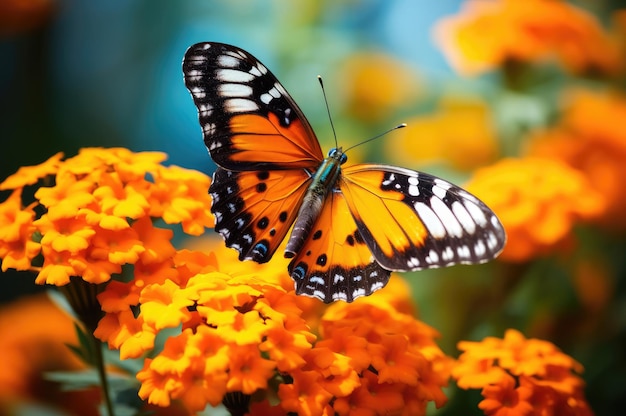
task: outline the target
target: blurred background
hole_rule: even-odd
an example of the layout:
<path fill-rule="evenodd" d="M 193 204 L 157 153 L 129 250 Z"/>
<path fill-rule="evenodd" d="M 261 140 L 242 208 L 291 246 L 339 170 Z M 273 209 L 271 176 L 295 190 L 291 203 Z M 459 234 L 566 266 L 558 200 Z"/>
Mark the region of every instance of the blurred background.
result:
<path fill-rule="evenodd" d="M 216 41 L 240 46 L 261 60 L 279 79 L 307 115 L 325 150 L 334 144 L 317 76 L 322 74 L 340 146 L 346 147 L 367 139 L 404 121 L 410 126 L 353 151 L 351 161 L 386 163 L 427 171 L 463 185 L 478 171 L 508 157 L 538 155 L 554 152 L 563 160 L 572 146 L 534 145 L 536 132 L 555 132 L 566 114 L 572 91 L 610 91 L 618 109 L 607 130 L 623 131 L 626 114 L 623 37 L 626 31 L 622 0 L 582 0 L 574 2 L 587 33 L 573 24 L 561 33 L 561 42 L 587 40 L 601 57 L 589 57 L 589 66 L 570 50 L 544 54 L 537 61 L 532 54 L 542 48 L 538 43 L 487 65 L 464 65 L 449 44 L 454 41 L 443 22 L 453 16 L 472 14 L 463 0 L 418 1 L 406 0 L 271 1 L 147 0 L 2 0 L 0 10 L 0 181 L 22 166 L 38 164 L 59 151 L 71 158 L 81 147 L 125 147 L 135 151 L 167 152 L 169 163 L 211 174 L 214 168 L 203 144 L 195 107 L 183 83 L 181 61 L 187 47 L 199 41 Z M 626 407 L 626 364 L 625 215 L 622 196 L 606 216 L 576 223 L 569 232 L 577 244 L 567 238 L 537 255 L 511 256 L 491 264 L 402 275 L 412 286 L 419 317 L 442 333 L 441 346 L 449 354 L 456 356 L 457 341 L 502 335 L 505 328 L 518 328 L 527 336 L 550 340 L 584 365 L 588 399 L 597 414 L 612 414 Z M 5 305 L 41 289 L 34 286 L 31 273 L 2 272 L 1 302 Z M 450 390 L 451 403 L 435 414 L 469 414 L 479 400 L 478 394 Z M 608 193 L 624 193 L 623 184 L 607 190 L 592 180 L 612 181 L 626 177 L 622 160 L 611 165 L 617 169 L 589 179 L 591 184 Z M 489 46 L 506 36 L 492 25 L 476 26 L 474 35 Z M 589 26 L 615 42 L 615 60 L 602 50 Z M 553 42 L 555 37 L 538 26 L 534 39 Z M 626 149 L 626 132 L 616 139 Z M 573 157 L 564 161 L 584 171 Z M 588 120 L 603 118 L 589 109 Z M 521 229 L 532 229 L 535 225 L 529 221 Z"/>

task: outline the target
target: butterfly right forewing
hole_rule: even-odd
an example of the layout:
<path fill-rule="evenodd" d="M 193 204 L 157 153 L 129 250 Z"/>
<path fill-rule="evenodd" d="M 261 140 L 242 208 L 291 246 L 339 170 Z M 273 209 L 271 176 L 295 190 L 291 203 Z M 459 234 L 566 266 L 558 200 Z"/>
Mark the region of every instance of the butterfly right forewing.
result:
<path fill-rule="evenodd" d="M 270 259 L 288 232 L 295 219 L 310 180 L 305 171 L 299 170 L 247 171 L 239 172 L 217 168 L 209 191 L 213 200 L 211 210 L 215 219 L 215 230 L 221 234 L 227 246 L 236 249 L 239 253 L 240 260 L 253 260 L 260 263 L 265 263 Z"/>

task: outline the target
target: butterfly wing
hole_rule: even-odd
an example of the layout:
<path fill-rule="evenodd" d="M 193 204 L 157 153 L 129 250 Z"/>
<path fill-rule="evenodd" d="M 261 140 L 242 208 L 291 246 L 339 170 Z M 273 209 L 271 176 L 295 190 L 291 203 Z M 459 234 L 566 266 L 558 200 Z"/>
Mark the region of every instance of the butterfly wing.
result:
<path fill-rule="evenodd" d="M 215 218 L 215 228 L 223 237 L 227 246 L 239 250 L 239 260 L 253 260 L 260 263 L 265 263 L 270 259 L 286 235 L 295 219 L 307 188 L 310 178 L 304 170 L 245 171 L 240 172 L 218 168 L 214 174 L 213 181 L 209 189 L 213 201 L 211 210 Z"/>
<path fill-rule="evenodd" d="M 332 192 L 326 198 L 319 215 L 301 250 L 297 253 L 288 266 L 288 270 L 296 285 L 296 293 L 318 298 L 326 303 L 341 300 L 350 302 L 361 296 L 366 296 L 386 285 L 390 276 L 390 271 L 380 266 L 373 256 L 361 235 L 353 218 L 343 195 L 339 192 Z"/>
<path fill-rule="evenodd" d="M 300 109 L 271 72 L 252 55 L 236 47 L 218 43 L 199 43 L 188 48 L 183 61 L 185 83 L 197 107 L 205 143 L 213 160 L 218 166 L 209 191 L 213 198 L 212 211 L 215 218 L 215 228 L 224 238 L 227 246 L 237 249 L 241 260 L 251 259 L 261 263 L 269 260 L 289 230 L 301 204 L 312 174 L 323 160 L 321 148 L 311 127 Z"/>
<path fill-rule="evenodd" d="M 240 171 L 307 168 L 315 170 L 323 159 L 321 148 L 311 127 L 302 112 L 284 88 L 267 68 L 249 53 L 233 46 L 217 43 L 198 43 L 188 48 L 183 61 L 183 71 L 186 86 L 190 92 L 197 107 L 205 143 L 214 162 L 221 167 L 229 170 Z"/>
<path fill-rule="evenodd" d="M 366 164 L 352 166 L 344 169 L 340 187 L 359 231 L 379 264 L 388 270 L 403 271 L 441 267 L 456 264 L 472 264 L 486 262 L 496 257 L 503 249 L 506 239 L 504 229 L 494 213 L 477 198 L 461 188 L 432 175 L 391 166 Z"/>

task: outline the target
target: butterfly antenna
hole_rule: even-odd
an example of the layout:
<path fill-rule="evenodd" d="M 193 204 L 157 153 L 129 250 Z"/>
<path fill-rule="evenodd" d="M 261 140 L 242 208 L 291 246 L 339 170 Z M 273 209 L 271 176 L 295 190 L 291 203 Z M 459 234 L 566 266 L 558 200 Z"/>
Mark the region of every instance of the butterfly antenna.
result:
<path fill-rule="evenodd" d="M 344 150 L 344 153 L 351 149 L 377 139 L 389 133 L 398 129 L 406 127 L 407 125 L 406 123 L 402 123 L 390 129 L 371 138 L 356 144 Z"/>
<path fill-rule="evenodd" d="M 330 111 L 328 102 L 323 82 L 321 75 L 318 75 L 318 80 L 320 84 L 322 91 L 328 116 L 333 134 L 335 143 L 335 147 L 338 147 L 337 137 L 336 132 L 332 118 Z"/>

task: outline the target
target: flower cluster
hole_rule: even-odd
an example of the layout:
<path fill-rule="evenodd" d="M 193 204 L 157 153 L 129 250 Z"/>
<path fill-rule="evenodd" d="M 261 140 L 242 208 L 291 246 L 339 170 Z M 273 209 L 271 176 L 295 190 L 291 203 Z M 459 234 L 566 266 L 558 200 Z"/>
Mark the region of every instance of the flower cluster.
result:
<path fill-rule="evenodd" d="M 550 342 L 534 339 L 526 339 L 518 330 L 507 330 L 503 339 L 488 337 L 480 342 L 461 341 L 458 346 L 463 352 L 452 369 L 452 377 L 457 380 L 458 386 L 464 389 L 474 389 L 481 388 L 483 399 L 479 405 L 486 415 L 504 416 L 509 415 L 591 415 L 592 413 L 585 401 L 583 391 L 584 383 L 577 373 L 582 373 L 582 366 L 572 358 L 563 353 Z"/>
<path fill-rule="evenodd" d="M 623 94 L 608 91 L 598 92 L 577 91 L 567 95 L 567 103 L 562 118 L 558 124 L 549 130 L 536 133 L 531 139 L 528 151 L 530 155 L 545 157 L 562 161 L 581 172 L 587 179 L 590 186 L 578 197 L 584 199 L 591 193 L 597 191 L 601 193 L 607 204 L 604 214 L 600 219 L 601 223 L 612 228 L 626 228 L 626 215 L 624 209 L 626 201 L 623 185 L 626 181 L 626 132 L 618 127 L 626 118 L 626 98 Z"/>
<path fill-rule="evenodd" d="M 557 160 L 546 158 L 528 157 L 517 159 L 503 159 L 493 165 L 477 170 L 466 188 L 484 200 L 499 216 L 508 234 L 507 244 L 500 258 L 511 261 L 524 261 L 555 252 L 571 243 L 573 226 L 582 221 L 590 221 L 602 214 L 605 206 L 604 200 L 582 173 Z"/>
<path fill-rule="evenodd" d="M 436 36 L 443 51 L 456 69 L 465 74 L 475 74 L 491 70 L 517 62 L 538 62 L 556 58 L 565 68 L 574 73 L 595 72 L 610 74 L 618 72 L 621 67 L 619 47 L 609 35 L 605 33 L 592 15 L 561 0 L 470 0 L 465 3 L 461 14 L 442 20 L 436 28 Z"/>
<path fill-rule="evenodd" d="M 72 276 L 80 276 L 85 281 L 93 283 L 107 282 L 113 274 L 121 273 L 123 265 L 132 264 L 139 270 L 152 267 L 172 255 L 175 251 L 170 242 L 172 231 L 155 227 L 152 220 L 158 218 L 169 224 L 181 223 L 184 231 L 197 236 L 213 224 L 209 209 L 210 199 L 206 192 L 210 179 L 201 173 L 173 166 L 167 167 L 160 164 L 165 158 L 165 154 L 154 152 L 135 153 L 123 148 L 85 148 L 77 156 L 64 160 L 61 152 L 38 166 L 23 167 L 0 184 L 0 190 L 13 190 L 8 199 L 0 204 L 0 255 L 3 271 L 9 269 L 37 271 L 37 284 L 66 285 Z M 27 204 L 24 188 L 36 184 L 41 180 L 51 186 L 41 186 L 34 193 L 35 200 Z M 43 264 L 37 264 L 39 254 L 43 259 Z"/>
<path fill-rule="evenodd" d="M 499 148 L 493 125 L 492 116 L 488 107 L 483 101 L 472 99 L 461 99 L 449 97 L 441 101 L 435 113 L 427 115 L 421 115 L 407 120 L 407 127 L 394 133 L 394 140 L 384 141 L 387 156 L 400 166 L 413 166 L 420 161 L 431 162 L 443 162 L 457 170 L 467 171 L 482 166 L 493 161 L 498 154 Z"/>
<path fill-rule="evenodd" d="M 153 349 L 155 337 L 161 332 L 180 327 L 180 331 L 169 336 L 162 350 L 150 356 L 137 376 L 142 384 L 139 395 L 153 404 L 169 406 L 173 400 L 181 400 L 190 411 L 198 411 L 209 405 L 241 406 L 246 409 L 251 396 L 266 398 L 250 407 L 251 414 L 286 414 L 290 411 L 301 415 L 352 414 L 357 408 L 367 412 L 420 415 L 424 413 L 428 401 L 441 407 L 446 399 L 441 389 L 447 384 L 450 362 L 433 341 L 438 333 L 406 312 L 406 288 L 394 291 L 398 281 L 380 294 L 351 305 L 337 304 L 325 310 L 315 300 L 296 296 L 291 281 L 285 272 L 285 260 L 277 259 L 264 266 L 238 262 L 233 250 L 218 249 L 209 255 L 183 250 L 174 257 L 173 268 L 159 280 L 123 283 L 113 282 L 98 296 L 106 313 L 96 332 L 97 336 L 108 341 L 111 347 L 120 349 L 122 358 L 138 357 Z M 267 399 L 275 395 L 281 400 L 272 408 Z M 247 397 L 232 404 L 230 398 L 237 395 Z M 130 309 L 136 306 L 140 311 L 135 317 Z"/>

